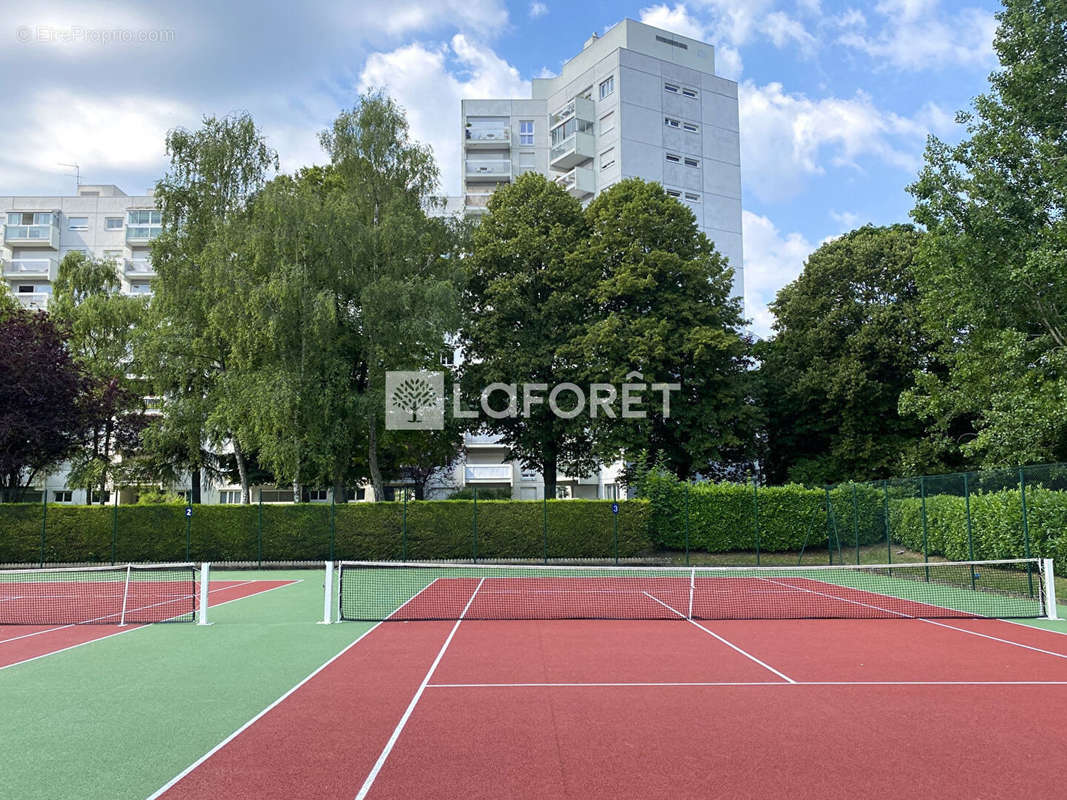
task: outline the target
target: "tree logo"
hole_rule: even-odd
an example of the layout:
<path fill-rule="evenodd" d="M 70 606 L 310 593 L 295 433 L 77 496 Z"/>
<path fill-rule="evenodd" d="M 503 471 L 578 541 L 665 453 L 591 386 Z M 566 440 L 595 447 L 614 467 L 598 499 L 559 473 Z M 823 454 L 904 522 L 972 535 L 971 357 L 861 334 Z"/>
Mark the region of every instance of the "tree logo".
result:
<path fill-rule="evenodd" d="M 444 372 L 418 371 L 387 371 L 385 388 L 386 406 L 386 428 L 390 430 L 442 430 L 444 426 Z"/>

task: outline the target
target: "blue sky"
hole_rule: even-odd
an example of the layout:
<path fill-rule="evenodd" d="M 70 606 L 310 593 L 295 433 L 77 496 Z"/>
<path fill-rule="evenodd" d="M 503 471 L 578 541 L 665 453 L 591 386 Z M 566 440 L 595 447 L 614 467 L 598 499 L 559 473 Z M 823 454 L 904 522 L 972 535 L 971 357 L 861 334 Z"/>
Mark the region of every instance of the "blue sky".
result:
<path fill-rule="evenodd" d="M 746 296 L 746 311 L 759 335 L 767 335 L 772 320 L 765 306 L 779 288 L 799 274 L 806 256 L 822 242 L 859 224 L 905 221 L 911 204 L 904 187 L 914 178 L 927 134 L 957 138 L 953 114 L 986 88 L 986 76 L 997 66 L 991 46 L 998 4 L 987 0 L 702 0 L 683 3 L 444 0 L 290 3 L 190 0 L 181 4 L 80 1 L 5 6 L 0 34 L 0 81 L 8 124 L 0 132 L 0 194 L 59 194 L 73 189 L 60 162 L 79 162 L 85 182 L 116 183 L 132 195 L 150 187 L 164 168 L 163 137 L 169 127 L 194 127 L 202 115 L 248 110 L 266 132 L 286 171 L 323 160 L 316 135 L 367 86 L 384 86 L 407 108 L 416 136 L 432 145 L 439 159 L 445 193 L 459 192 L 459 100 L 463 97 L 528 96 L 530 78 L 556 72 L 590 35 L 627 16 L 705 40 L 716 46 L 717 72 L 740 82 Z"/>

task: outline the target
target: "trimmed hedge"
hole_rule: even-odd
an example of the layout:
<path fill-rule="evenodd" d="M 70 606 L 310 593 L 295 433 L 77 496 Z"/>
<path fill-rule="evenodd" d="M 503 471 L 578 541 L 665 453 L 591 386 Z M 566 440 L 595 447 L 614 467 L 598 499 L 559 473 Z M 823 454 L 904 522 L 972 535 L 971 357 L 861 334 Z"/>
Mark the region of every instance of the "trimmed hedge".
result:
<path fill-rule="evenodd" d="M 50 505 L 44 518 L 44 561 L 48 563 L 184 561 L 324 561 L 331 556 L 331 527 L 334 531 L 333 554 L 336 559 L 367 560 L 503 559 L 542 559 L 607 558 L 615 557 L 614 522 L 610 501 L 483 501 L 475 502 L 451 500 L 401 503 L 351 503 L 333 507 L 324 504 L 195 506 L 189 526 L 187 555 L 185 506 L 181 505 L 82 506 Z M 42 506 L 35 504 L 1 504 L 0 509 L 0 563 L 37 563 L 41 558 Z M 618 518 L 618 556 L 635 557 L 649 554 L 653 548 L 649 539 L 650 507 L 646 501 L 621 502 Z"/>

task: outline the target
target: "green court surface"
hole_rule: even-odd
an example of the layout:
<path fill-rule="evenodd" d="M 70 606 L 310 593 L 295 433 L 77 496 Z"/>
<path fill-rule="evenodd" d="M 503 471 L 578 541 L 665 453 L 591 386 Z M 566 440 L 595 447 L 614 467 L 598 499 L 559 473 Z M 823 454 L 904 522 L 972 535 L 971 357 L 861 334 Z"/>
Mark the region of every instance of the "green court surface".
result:
<path fill-rule="evenodd" d="M 156 623 L 0 670 L 0 756 L 3 760 L 0 795 L 21 800 L 79 798 L 146 798 L 275 701 L 370 628 L 373 623 L 318 624 L 323 612 L 323 570 L 212 572 L 212 580 L 294 580 L 298 582 L 211 608 L 212 626 Z M 1021 624 L 1067 633 L 1067 621 L 1019 620 Z M 400 588 L 390 603 L 412 595 Z"/>

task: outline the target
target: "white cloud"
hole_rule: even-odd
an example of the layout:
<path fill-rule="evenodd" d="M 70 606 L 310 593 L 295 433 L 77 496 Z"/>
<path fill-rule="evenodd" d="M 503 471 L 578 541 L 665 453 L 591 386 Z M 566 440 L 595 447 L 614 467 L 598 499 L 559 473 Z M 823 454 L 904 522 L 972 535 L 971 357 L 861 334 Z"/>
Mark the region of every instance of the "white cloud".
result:
<path fill-rule="evenodd" d="M 752 330 L 758 335 L 765 338 L 772 334 L 773 315 L 767 307 L 781 288 L 796 278 L 802 271 L 805 260 L 816 247 L 799 233 L 793 232 L 783 236 L 770 219 L 745 210 L 742 214 L 744 257 L 745 313 L 752 321 Z"/>
<path fill-rule="evenodd" d="M 547 14 L 548 8 L 546 4 L 536 0 L 530 4 L 529 11 L 529 16 L 532 18 L 537 18 Z"/>
<path fill-rule="evenodd" d="M 641 22 L 691 38 L 703 41 L 709 36 L 708 30 L 693 16 L 689 12 L 684 4 L 678 4 L 672 8 L 666 5 L 658 5 L 642 9 L 639 16 Z"/>
<path fill-rule="evenodd" d="M 848 30 L 837 39 L 844 46 L 864 52 L 887 67 L 913 71 L 956 65 L 971 66 L 990 66 L 996 62 L 992 44 L 997 22 L 992 13 L 978 8 L 966 8 L 943 14 L 936 0 L 884 0 L 874 10 L 883 17 L 881 29 L 873 33 L 862 33 L 857 30 Z M 851 17 L 849 24 L 855 26 L 856 17 Z"/>
<path fill-rule="evenodd" d="M 843 232 L 846 232 L 860 226 L 862 217 L 855 212 L 847 211 L 838 212 L 834 210 L 830 210 L 829 215 L 834 222 L 838 224 Z"/>
<path fill-rule="evenodd" d="M 384 87 L 406 110 L 414 137 L 432 146 L 441 174 L 442 191 L 447 194 L 457 194 L 460 187 L 460 102 L 462 98 L 529 97 L 530 83 L 520 78 L 518 71 L 488 47 L 457 33 L 447 45 L 432 46 L 416 43 L 387 52 L 373 53 L 367 60 L 359 77 L 359 87 L 362 92 L 371 87 Z M 462 78 L 447 68 L 454 61 Z"/>
<path fill-rule="evenodd" d="M 780 11 L 776 11 L 766 16 L 762 22 L 761 29 L 777 47 L 782 48 L 792 41 L 798 45 L 802 53 L 808 54 L 814 50 L 816 45 L 816 38 L 806 30 L 803 24 Z"/>
<path fill-rule="evenodd" d="M 742 161 L 746 188 L 753 190 L 762 200 L 779 201 L 799 193 L 809 176 L 822 174 L 828 166 L 860 169 L 864 158 L 872 158 L 908 171 L 917 169 L 926 135 L 931 130 L 938 131 L 948 116 L 934 104 L 928 104 L 911 118 L 878 109 L 866 93 L 858 92 L 851 98 L 832 97 L 814 100 L 797 93 L 787 93 L 779 82 L 760 87 L 749 81 L 740 86 L 740 111 L 742 135 Z"/>

